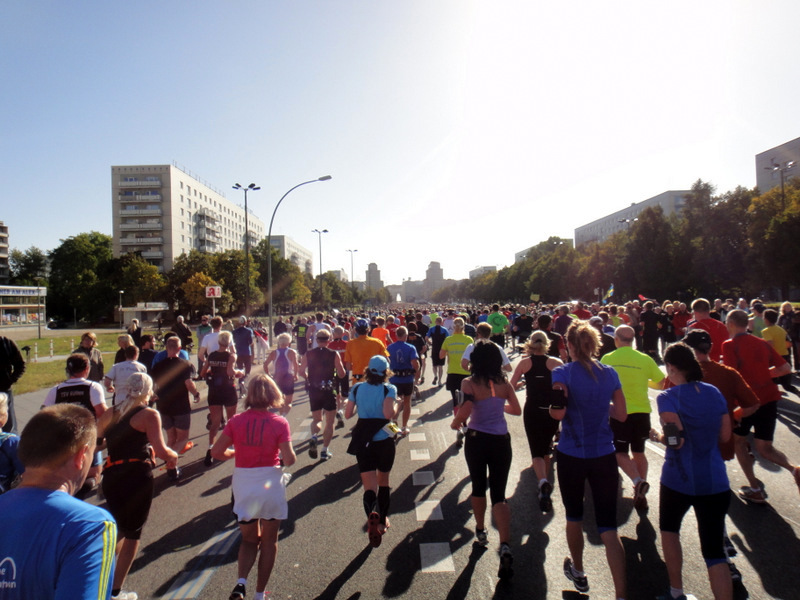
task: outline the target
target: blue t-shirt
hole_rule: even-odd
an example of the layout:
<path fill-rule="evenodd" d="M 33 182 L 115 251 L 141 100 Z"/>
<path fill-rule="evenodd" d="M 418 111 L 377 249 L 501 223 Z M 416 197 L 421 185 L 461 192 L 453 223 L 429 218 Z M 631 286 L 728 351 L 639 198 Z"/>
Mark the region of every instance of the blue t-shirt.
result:
<path fill-rule="evenodd" d="M 167 358 L 167 350 L 161 350 L 154 356 L 152 362 L 150 366 L 151 371 L 157 364 Z M 181 349 L 178 354 L 179 358 L 189 361 L 189 354 L 183 349 Z"/>
<path fill-rule="evenodd" d="M 113 517 L 105 510 L 74 498 L 65 492 L 38 488 L 27 487 L 14 489 L 0 497 L 0 514 L 14 516 L 4 520 L 0 536 L 0 600 L 106 600 L 110 598 L 115 562 L 115 550 L 117 530 Z"/>
<path fill-rule="evenodd" d="M 657 402 L 659 412 L 673 412 L 678 414 L 684 429 L 684 445 L 679 449 L 666 448 L 666 457 L 661 476 L 661 484 L 673 490 L 690 495 L 708 495 L 723 492 L 730 488 L 724 462 L 720 453 L 718 441 L 722 416 L 728 412 L 726 400 L 715 386 L 701 382 L 690 382 L 669 389 L 658 395 Z"/>
<path fill-rule="evenodd" d="M 412 360 L 419 358 L 416 348 L 406 342 L 399 341 L 390 344 L 388 348 L 390 365 L 391 370 L 396 372 L 403 370 L 409 371 L 413 369 Z M 394 384 L 403 383 L 413 383 L 415 375 L 413 374 L 402 376 L 395 375 L 390 378 L 390 382 Z"/>
<path fill-rule="evenodd" d="M 552 383 L 560 382 L 565 384 L 568 390 L 567 409 L 562 424 L 562 432 L 558 446 L 559 452 L 578 458 L 595 458 L 614 453 L 613 434 L 611 430 L 609 413 L 612 396 L 617 389 L 622 389 L 619 378 L 614 368 L 594 362 L 592 377 L 580 362 L 572 362 L 556 368 L 552 372 Z"/>
<path fill-rule="evenodd" d="M 0 485 L 4 490 L 10 485 L 17 474 L 22 474 L 25 469 L 18 457 L 17 450 L 20 439 L 17 435 L 4 432 L 0 434 Z"/>
<path fill-rule="evenodd" d="M 254 338 L 254 333 L 250 328 L 244 326 L 235 328 L 232 334 L 237 356 L 250 356 L 252 353 L 252 345 Z"/>
<path fill-rule="evenodd" d="M 365 382 L 358 383 L 350 389 L 348 399 L 356 404 L 360 418 L 365 418 L 385 419 L 383 411 L 383 404 L 386 397 L 397 398 L 397 392 L 395 386 L 391 384 L 372 385 Z M 381 428 L 373 437 L 371 441 L 380 441 L 388 438 L 389 434 Z"/>

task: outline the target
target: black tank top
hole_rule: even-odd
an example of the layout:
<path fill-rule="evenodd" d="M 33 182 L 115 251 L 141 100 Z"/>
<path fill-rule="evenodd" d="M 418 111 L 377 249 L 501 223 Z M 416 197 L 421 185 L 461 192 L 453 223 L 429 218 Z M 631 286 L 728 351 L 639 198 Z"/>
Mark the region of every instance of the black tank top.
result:
<path fill-rule="evenodd" d="M 90 411 L 92 415 L 96 415 L 91 399 L 91 383 L 72 385 L 62 384 L 57 387 L 55 402 L 56 404 L 65 403 L 75 404 L 83 407 Z"/>
<path fill-rule="evenodd" d="M 524 375 L 526 382 L 526 402 L 530 402 L 539 408 L 549 408 L 551 403 L 552 383 L 551 371 L 546 366 L 547 361 L 550 357 L 546 355 L 543 356 L 535 355 L 530 356 L 531 362 L 531 368 Z"/>
<path fill-rule="evenodd" d="M 208 355 L 209 372 L 207 375 L 207 382 L 210 387 L 221 389 L 228 387 L 233 387 L 234 383 L 233 378 L 230 378 L 227 373 L 227 366 L 230 355 L 228 352 L 216 351 Z"/>
<path fill-rule="evenodd" d="M 146 433 L 134 429 L 130 424 L 131 419 L 147 407 L 139 406 L 130 411 L 109 429 L 106 433 L 106 438 L 109 461 L 114 462 L 119 460 L 134 459 L 145 460 L 151 458 L 151 449 Z"/>
<path fill-rule="evenodd" d="M 335 377 L 335 367 L 336 351 L 325 348 L 317 348 L 312 350 L 308 354 L 308 372 L 309 376 L 308 381 L 312 387 L 323 387 Z"/>

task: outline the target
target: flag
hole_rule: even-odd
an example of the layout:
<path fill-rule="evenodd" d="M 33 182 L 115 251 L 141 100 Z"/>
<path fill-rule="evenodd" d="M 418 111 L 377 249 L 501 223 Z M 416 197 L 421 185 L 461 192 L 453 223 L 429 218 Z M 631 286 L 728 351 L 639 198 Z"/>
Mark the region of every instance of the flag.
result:
<path fill-rule="evenodd" d="M 604 303 L 613 295 L 614 291 L 614 284 L 612 283 L 609 287 L 609 288 L 606 294 L 603 299 L 603 303 Z"/>

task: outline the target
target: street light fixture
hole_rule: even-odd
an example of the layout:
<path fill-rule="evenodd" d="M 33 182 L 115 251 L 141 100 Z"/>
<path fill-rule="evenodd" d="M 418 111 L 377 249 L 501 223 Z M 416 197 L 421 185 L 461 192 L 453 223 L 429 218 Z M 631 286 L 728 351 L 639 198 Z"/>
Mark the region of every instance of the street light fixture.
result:
<path fill-rule="evenodd" d="M 244 310 L 246 316 L 249 312 L 249 300 L 250 282 L 249 259 L 249 231 L 248 214 L 247 195 L 248 191 L 257 191 L 261 189 L 260 187 L 253 183 L 246 187 L 241 186 L 239 183 L 235 183 L 232 187 L 238 190 L 240 189 L 244 191 L 245 226 L 245 312 Z"/>
<path fill-rule="evenodd" d="M 320 181 L 327 181 L 333 178 L 329 174 L 316 179 L 303 182 L 289 189 L 281 198 L 276 205 L 271 217 L 268 233 L 268 298 L 269 305 L 268 316 L 268 322 L 269 328 L 268 332 L 270 336 L 273 334 L 273 287 L 272 282 L 271 237 L 271 233 L 274 220 L 278 208 L 284 199 L 294 190 L 301 186 Z"/>
<path fill-rule="evenodd" d="M 353 261 L 353 257 L 354 253 L 358 251 L 358 249 L 347 249 L 349 250 L 345 250 L 351 254 L 351 288 L 354 294 L 355 289 L 354 286 L 354 278 Z"/>
<path fill-rule="evenodd" d="M 320 281 L 320 303 L 324 305 L 323 290 L 324 292 L 323 283 L 322 257 L 321 237 L 323 233 L 327 233 L 330 232 L 326 229 L 321 230 L 315 229 L 311 231 L 318 234 L 319 242 L 319 257 L 320 269 L 319 273 Z"/>
<path fill-rule="evenodd" d="M 119 293 L 119 301 L 120 323 L 120 327 L 124 329 L 123 314 L 123 298 L 124 290 L 120 290 Z"/>
<path fill-rule="evenodd" d="M 619 219 L 618 222 L 624 224 L 626 224 L 629 228 L 632 223 L 639 221 L 638 220 L 638 218 L 634 218 L 632 219 Z"/>
<path fill-rule="evenodd" d="M 786 161 L 782 167 L 779 162 L 778 164 L 773 157 L 771 166 L 764 167 L 764 169 L 775 172 L 779 172 L 780 177 L 781 195 L 782 205 L 785 209 L 785 173 L 792 169 L 795 165 L 797 161 Z"/>

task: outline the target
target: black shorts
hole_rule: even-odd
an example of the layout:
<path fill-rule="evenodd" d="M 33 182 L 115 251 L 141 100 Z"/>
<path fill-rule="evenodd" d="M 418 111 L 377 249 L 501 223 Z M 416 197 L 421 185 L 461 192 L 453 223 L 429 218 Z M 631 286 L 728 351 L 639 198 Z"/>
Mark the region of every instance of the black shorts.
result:
<path fill-rule="evenodd" d="M 737 435 L 742 437 L 747 436 L 752 428 L 754 429 L 754 438 L 764 441 L 772 442 L 774 439 L 778 410 L 778 402 L 770 402 L 760 406 L 755 413 L 742 419 L 739 425 L 732 431 Z"/>
<path fill-rule="evenodd" d="M 532 458 L 543 458 L 552 454 L 553 440 L 559 428 L 559 422 L 551 417 L 548 408 L 542 408 L 536 405 L 536 403 L 530 400 L 526 400 L 525 406 L 523 412 L 523 421 L 530 451 Z"/>
<path fill-rule="evenodd" d="M 456 392 L 460 391 L 462 381 L 470 375 L 452 373 L 447 375 L 445 388 L 451 392 Z M 453 402 L 455 407 L 457 405 L 457 400 L 454 398 Z"/>
<path fill-rule="evenodd" d="M 617 529 L 617 517 L 616 513 L 619 478 L 617 462 L 615 453 L 595 458 L 576 458 L 558 451 L 556 455 L 558 482 L 566 515 L 568 521 L 578 522 L 583 520 L 584 508 L 585 485 L 587 480 L 591 489 L 597 528 L 599 533 Z"/>
<path fill-rule="evenodd" d="M 726 490 L 717 494 L 692 496 L 675 491 L 662 484 L 660 488 L 660 505 L 659 524 L 660 530 L 678 534 L 680 531 L 682 519 L 690 507 L 694 507 L 702 553 L 708 567 L 728 560 L 724 549 L 723 542 L 725 519 L 730 503 L 730 490 Z"/>
<path fill-rule="evenodd" d="M 392 384 L 396 387 L 398 398 L 402 396 L 409 396 L 413 395 L 414 382 L 408 383 L 396 383 Z"/>
<path fill-rule="evenodd" d="M 505 343 L 505 335 L 506 334 L 502 333 L 501 334 L 491 335 L 489 340 L 495 343 L 502 348 L 504 347 Z"/>
<path fill-rule="evenodd" d="M 309 402 L 310 410 L 313 412 L 321 410 L 330 411 L 335 411 L 337 408 L 337 400 L 336 395 L 332 389 L 309 388 Z"/>
<path fill-rule="evenodd" d="M 628 454 L 629 449 L 635 453 L 644 453 L 645 449 L 645 443 L 649 436 L 651 425 L 649 413 L 633 413 L 628 415 L 625 421 L 621 422 L 613 418 L 609 419 L 614 438 L 614 444 L 616 453 Z"/>
<path fill-rule="evenodd" d="M 289 396 L 294 394 L 294 385 L 295 383 L 293 374 L 288 373 L 284 373 L 273 377 L 280 390 L 284 395 Z"/>
<path fill-rule="evenodd" d="M 238 397 L 236 389 L 232 384 L 219 387 L 209 387 L 207 401 L 209 406 L 226 406 L 224 407 L 235 406 L 238 402 Z"/>
<path fill-rule="evenodd" d="M 392 438 L 388 438 L 377 442 L 370 442 L 369 445 L 356 455 L 358 467 L 360 473 L 376 471 L 387 473 L 391 471 L 395 459 L 396 449 L 395 443 Z"/>
<path fill-rule="evenodd" d="M 350 387 L 349 380 L 349 374 L 346 374 L 345 377 L 339 378 L 335 377 L 333 381 L 333 388 L 334 392 L 346 398 L 348 396 Z"/>
<path fill-rule="evenodd" d="M 487 488 L 489 489 L 491 504 L 506 502 L 505 491 L 512 459 L 512 448 L 510 435 L 490 434 L 469 429 L 466 434 L 464 451 L 472 485 L 472 496 L 485 498 Z"/>
<path fill-rule="evenodd" d="M 236 365 L 237 369 L 244 369 L 246 375 L 249 375 L 251 371 L 253 362 L 253 355 L 237 355 L 236 361 Z"/>
<path fill-rule="evenodd" d="M 440 358 L 438 352 L 434 352 L 432 356 L 432 364 L 434 367 L 439 366 L 444 366 L 446 361 L 446 359 L 444 358 Z"/>
<path fill-rule="evenodd" d="M 143 527 L 148 518 L 152 502 L 154 490 L 154 485 L 151 465 L 146 462 L 136 462 L 111 466 L 105 469 L 103 474 L 102 487 L 109 511 L 116 520 L 120 538 L 124 537 L 133 540 L 140 539 Z"/>

